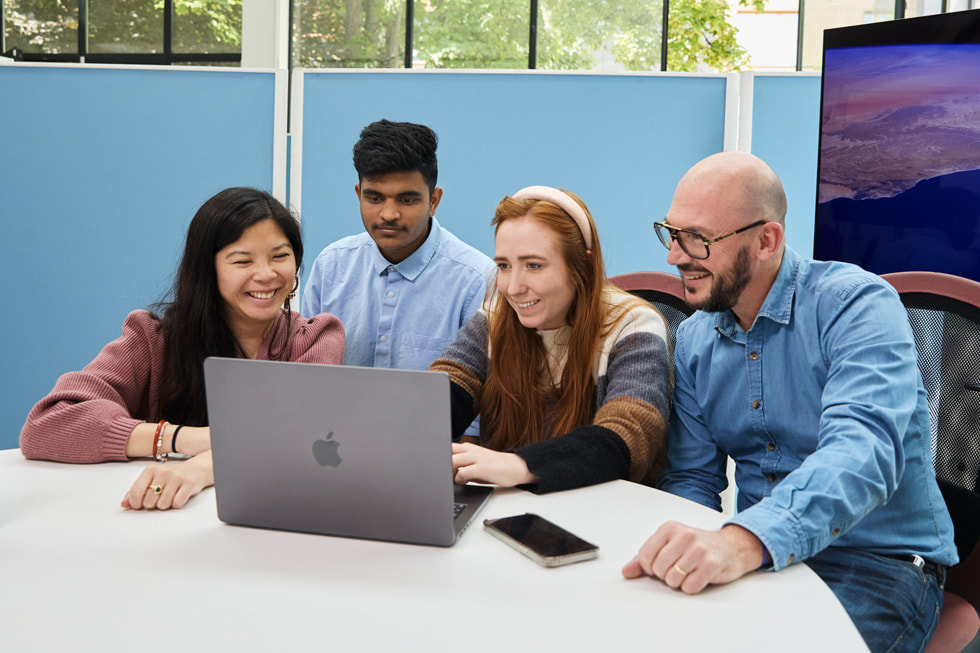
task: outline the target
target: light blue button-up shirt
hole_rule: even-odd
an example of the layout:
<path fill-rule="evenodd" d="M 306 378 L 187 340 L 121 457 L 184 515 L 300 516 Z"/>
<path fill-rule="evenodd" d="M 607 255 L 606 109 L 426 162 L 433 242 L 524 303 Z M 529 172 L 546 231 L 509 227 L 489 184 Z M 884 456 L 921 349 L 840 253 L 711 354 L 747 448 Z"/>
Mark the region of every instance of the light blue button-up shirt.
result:
<path fill-rule="evenodd" d="M 749 332 L 742 330 L 732 313 L 697 313 L 679 326 L 675 351 L 675 395 L 668 447 L 668 464 L 659 487 L 719 510 L 719 494 L 726 486 L 726 454 L 735 460 L 739 510 L 731 521 L 753 532 L 771 552 L 775 569 L 806 559 L 829 546 L 853 547 L 887 555 L 917 554 L 947 566 L 957 562 L 952 525 L 932 469 L 928 400 L 917 368 L 914 340 L 905 309 L 893 288 L 876 276 L 848 264 L 804 260 L 787 247 L 777 278 Z"/>
<path fill-rule="evenodd" d="M 340 239 L 326 247 L 314 261 L 301 301 L 301 312 L 305 317 L 325 312 L 339 317 L 345 329 L 345 365 L 425 370 L 455 338 L 460 327 L 480 308 L 495 266 L 489 257 L 461 241 L 432 218 L 429 236 L 413 254 L 395 265 L 386 260 L 367 232 Z"/>

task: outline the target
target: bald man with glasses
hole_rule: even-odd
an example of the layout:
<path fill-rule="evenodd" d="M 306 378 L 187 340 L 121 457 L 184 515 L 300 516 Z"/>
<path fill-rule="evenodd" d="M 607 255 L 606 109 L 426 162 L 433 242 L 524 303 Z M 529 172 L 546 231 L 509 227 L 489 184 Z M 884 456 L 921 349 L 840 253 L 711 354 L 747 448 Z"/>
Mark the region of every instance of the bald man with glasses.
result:
<path fill-rule="evenodd" d="M 850 264 L 805 260 L 784 243 L 786 198 L 778 177 L 763 161 L 747 153 L 730 152 L 713 155 L 695 165 L 679 182 L 667 217 L 654 228 L 682 277 L 686 301 L 698 311 L 678 328 L 675 350 L 675 384 L 666 469 L 659 482 L 660 488 L 720 510 L 720 494 L 727 486 L 726 457 L 735 459 L 738 503 L 736 514 L 718 531 L 706 531 L 671 521 L 660 526 L 622 571 L 627 578 L 650 576 L 692 595 L 712 584 L 725 584 L 758 569 L 779 570 L 796 563 L 808 564 L 834 591 L 872 651 L 919 651 L 929 642 L 941 606 L 945 567 L 957 563 L 952 524 L 933 473 L 928 408 L 906 312 L 896 292 L 880 278 Z"/>

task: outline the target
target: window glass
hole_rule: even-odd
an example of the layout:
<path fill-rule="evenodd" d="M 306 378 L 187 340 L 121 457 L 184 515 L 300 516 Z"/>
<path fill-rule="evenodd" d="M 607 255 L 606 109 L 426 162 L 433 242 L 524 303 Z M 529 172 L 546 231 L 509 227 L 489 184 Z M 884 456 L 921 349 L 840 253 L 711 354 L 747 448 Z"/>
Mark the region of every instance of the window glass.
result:
<path fill-rule="evenodd" d="M 163 53 L 163 3 L 156 0 L 88 0 L 88 51 L 94 53 Z"/>
<path fill-rule="evenodd" d="M 529 20 L 530 1 L 524 0 L 414 0 L 413 50 L 413 68 L 447 68 L 528 69 Z"/>
<path fill-rule="evenodd" d="M 802 70 L 821 70 L 823 47 L 823 30 L 834 28 L 894 19 L 895 4 L 894 0 L 807 0 L 803 5 L 803 18 Z"/>
<path fill-rule="evenodd" d="M 299 68 L 336 67 L 374 67 L 397 68 L 404 66 L 405 16 L 406 0 L 293 0 L 293 66 Z"/>
<path fill-rule="evenodd" d="M 587 3 L 582 0 L 540 0 L 538 17 L 536 62 L 539 69 L 594 70 L 599 71 L 660 70 L 663 2 L 659 0 L 633 0 L 621 1 L 599 0 Z"/>
<path fill-rule="evenodd" d="M 201 53 L 205 54 L 224 53 L 238 53 L 241 49 L 242 21 L 242 0 L 175 0 L 172 24 L 172 51 L 176 53 Z M 269 29 L 274 29 L 270 24 Z"/>
<path fill-rule="evenodd" d="M 669 5 L 668 50 L 668 70 L 688 72 L 724 72 L 741 70 L 749 67 L 750 55 L 742 42 L 742 38 L 732 20 L 732 11 L 745 9 L 756 10 L 763 8 L 765 4 L 764 0 L 671 0 Z"/>
<path fill-rule="evenodd" d="M 905 14 L 905 18 L 939 14 L 943 13 L 943 0 L 907 0 Z"/>
<path fill-rule="evenodd" d="M 758 11 L 754 5 L 745 5 L 733 0 L 729 0 L 732 10 L 729 22 L 738 30 L 737 37 L 738 42 L 748 53 L 748 63 L 743 69 L 786 72 L 795 71 L 797 62 L 799 0 L 768 0 L 762 11 Z"/>
<path fill-rule="evenodd" d="M 45 2 L 34 0 L 4 0 L 5 50 L 16 48 L 28 53 L 62 54 L 67 53 L 78 53 L 78 31 L 77 0 L 52 0 Z"/>

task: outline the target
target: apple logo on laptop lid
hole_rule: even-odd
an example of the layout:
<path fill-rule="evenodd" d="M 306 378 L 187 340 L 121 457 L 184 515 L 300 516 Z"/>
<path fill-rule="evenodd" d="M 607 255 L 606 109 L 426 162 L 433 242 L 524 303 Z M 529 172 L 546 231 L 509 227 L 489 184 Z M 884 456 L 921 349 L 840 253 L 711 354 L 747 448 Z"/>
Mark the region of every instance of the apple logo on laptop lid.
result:
<path fill-rule="evenodd" d="M 340 443 L 332 439 L 333 435 L 333 430 L 324 437 L 313 442 L 313 454 L 317 462 L 322 466 L 338 467 L 342 461 L 338 451 Z"/>

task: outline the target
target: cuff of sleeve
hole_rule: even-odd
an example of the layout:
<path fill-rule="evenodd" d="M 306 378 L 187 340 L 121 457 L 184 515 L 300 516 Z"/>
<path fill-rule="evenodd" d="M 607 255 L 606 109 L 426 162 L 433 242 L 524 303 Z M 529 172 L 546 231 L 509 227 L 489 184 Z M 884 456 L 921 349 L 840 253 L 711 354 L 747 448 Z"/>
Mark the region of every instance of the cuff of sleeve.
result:
<path fill-rule="evenodd" d="M 805 534 L 793 516 L 779 510 L 772 509 L 765 502 L 761 502 L 735 515 L 728 523 L 736 524 L 752 532 L 761 542 L 765 551 L 769 554 L 771 568 L 777 571 L 805 559 L 810 555 Z"/>
<path fill-rule="evenodd" d="M 604 427 L 593 425 L 577 427 L 566 434 L 519 448 L 513 451 L 525 460 L 530 472 L 538 478 L 538 483 L 520 486 L 535 493 L 544 493 L 582 487 L 616 479 L 628 479 L 630 460 L 630 452 L 624 441 L 614 432 Z"/>
<path fill-rule="evenodd" d="M 766 569 L 771 568 L 772 564 L 772 557 L 767 547 L 763 543 L 762 548 L 763 559 L 760 565 L 759 569 Z"/>
<path fill-rule="evenodd" d="M 128 440 L 134 428 L 141 423 L 141 420 L 125 417 L 118 417 L 111 420 L 106 428 L 105 435 L 103 442 L 103 459 L 107 461 L 113 460 L 120 461 L 128 460 L 125 451 Z"/>

